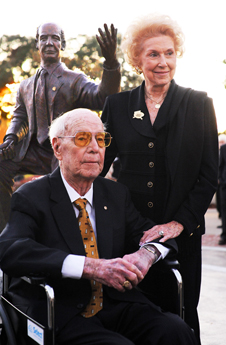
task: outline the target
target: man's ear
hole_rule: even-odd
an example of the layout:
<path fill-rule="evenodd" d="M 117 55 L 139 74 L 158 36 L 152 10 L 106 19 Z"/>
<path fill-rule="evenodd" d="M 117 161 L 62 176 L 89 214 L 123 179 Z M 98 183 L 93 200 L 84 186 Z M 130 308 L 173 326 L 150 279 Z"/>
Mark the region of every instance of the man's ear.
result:
<path fill-rule="evenodd" d="M 37 50 L 39 50 L 38 41 L 39 40 L 35 39 L 35 45 Z"/>
<path fill-rule="evenodd" d="M 55 157 L 59 160 L 61 159 L 61 152 L 59 140 L 58 138 L 54 137 L 52 140 L 52 145 L 54 152 Z"/>
<path fill-rule="evenodd" d="M 61 50 L 64 51 L 66 47 L 66 41 L 64 40 L 62 41 L 61 42 Z"/>

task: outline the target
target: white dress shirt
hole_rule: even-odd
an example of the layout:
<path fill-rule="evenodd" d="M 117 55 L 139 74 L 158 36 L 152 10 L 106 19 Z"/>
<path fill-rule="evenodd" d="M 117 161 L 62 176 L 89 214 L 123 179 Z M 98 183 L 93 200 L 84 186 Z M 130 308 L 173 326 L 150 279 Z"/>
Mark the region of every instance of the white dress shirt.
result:
<path fill-rule="evenodd" d="M 93 183 L 88 191 L 85 195 L 81 197 L 67 182 L 61 173 L 62 180 L 67 191 L 75 212 L 76 218 L 77 218 L 79 214 L 79 210 L 74 206 L 73 202 L 79 198 L 83 198 L 87 199 L 86 209 L 89 215 L 90 220 L 95 234 L 96 236 L 95 209 L 93 203 Z M 85 256 L 70 254 L 65 258 L 63 263 L 61 272 L 63 278 L 69 278 L 80 279 L 82 275 L 84 266 Z M 158 260 L 165 257 L 169 253 L 169 249 L 160 244 L 152 243 L 159 250 L 161 254 Z"/>

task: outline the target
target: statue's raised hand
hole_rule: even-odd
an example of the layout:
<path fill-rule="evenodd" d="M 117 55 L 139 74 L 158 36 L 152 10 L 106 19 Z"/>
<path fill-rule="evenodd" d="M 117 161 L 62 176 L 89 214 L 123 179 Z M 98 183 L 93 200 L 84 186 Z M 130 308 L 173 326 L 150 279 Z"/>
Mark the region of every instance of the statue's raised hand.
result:
<path fill-rule="evenodd" d="M 119 64 L 116 56 L 117 40 L 117 30 L 112 23 L 109 31 L 107 24 L 104 24 L 104 28 L 105 32 L 103 32 L 100 28 L 98 29 L 100 36 L 96 35 L 96 38 L 100 46 L 102 54 L 106 61 L 105 62 L 106 67 L 110 69 L 112 69 L 116 68 Z"/>

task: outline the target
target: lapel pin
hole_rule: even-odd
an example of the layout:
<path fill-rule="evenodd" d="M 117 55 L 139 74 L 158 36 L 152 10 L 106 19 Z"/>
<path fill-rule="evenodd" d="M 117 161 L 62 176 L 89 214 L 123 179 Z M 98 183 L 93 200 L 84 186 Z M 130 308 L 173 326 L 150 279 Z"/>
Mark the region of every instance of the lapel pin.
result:
<path fill-rule="evenodd" d="M 107 210 L 107 206 L 104 206 L 104 209 Z"/>
<path fill-rule="evenodd" d="M 137 111 L 135 111 L 133 115 L 133 118 L 143 120 L 144 114 L 144 113 L 139 110 Z"/>
<path fill-rule="evenodd" d="M 51 90 L 56 91 L 56 87 L 55 86 L 51 88 L 53 89 Z"/>

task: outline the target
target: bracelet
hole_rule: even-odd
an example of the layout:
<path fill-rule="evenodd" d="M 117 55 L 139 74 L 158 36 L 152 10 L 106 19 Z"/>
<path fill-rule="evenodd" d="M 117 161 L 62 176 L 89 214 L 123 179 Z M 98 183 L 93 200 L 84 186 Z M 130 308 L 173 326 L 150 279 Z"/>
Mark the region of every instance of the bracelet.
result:
<path fill-rule="evenodd" d="M 114 71 L 115 71 L 119 69 L 121 65 L 120 64 L 119 62 L 118 65 L 114 68 L 112 68 L 112 69 L 108 67 L 104 64 L 103 65 L 103 69 L 105 69 L 107 71 L 111 71 L 109 72 Z"/>
<path fill-rule="evenodd" d="M 144 248 L 145 249 L 155 255 L 155 261 L 153 262 L 156 262 L 158 258 L 158 256 L 154 248 L 152 248 L 154 247 L 149 245 L 151 244 L 146 244 L 142 245 L 140 249 Z"/>

